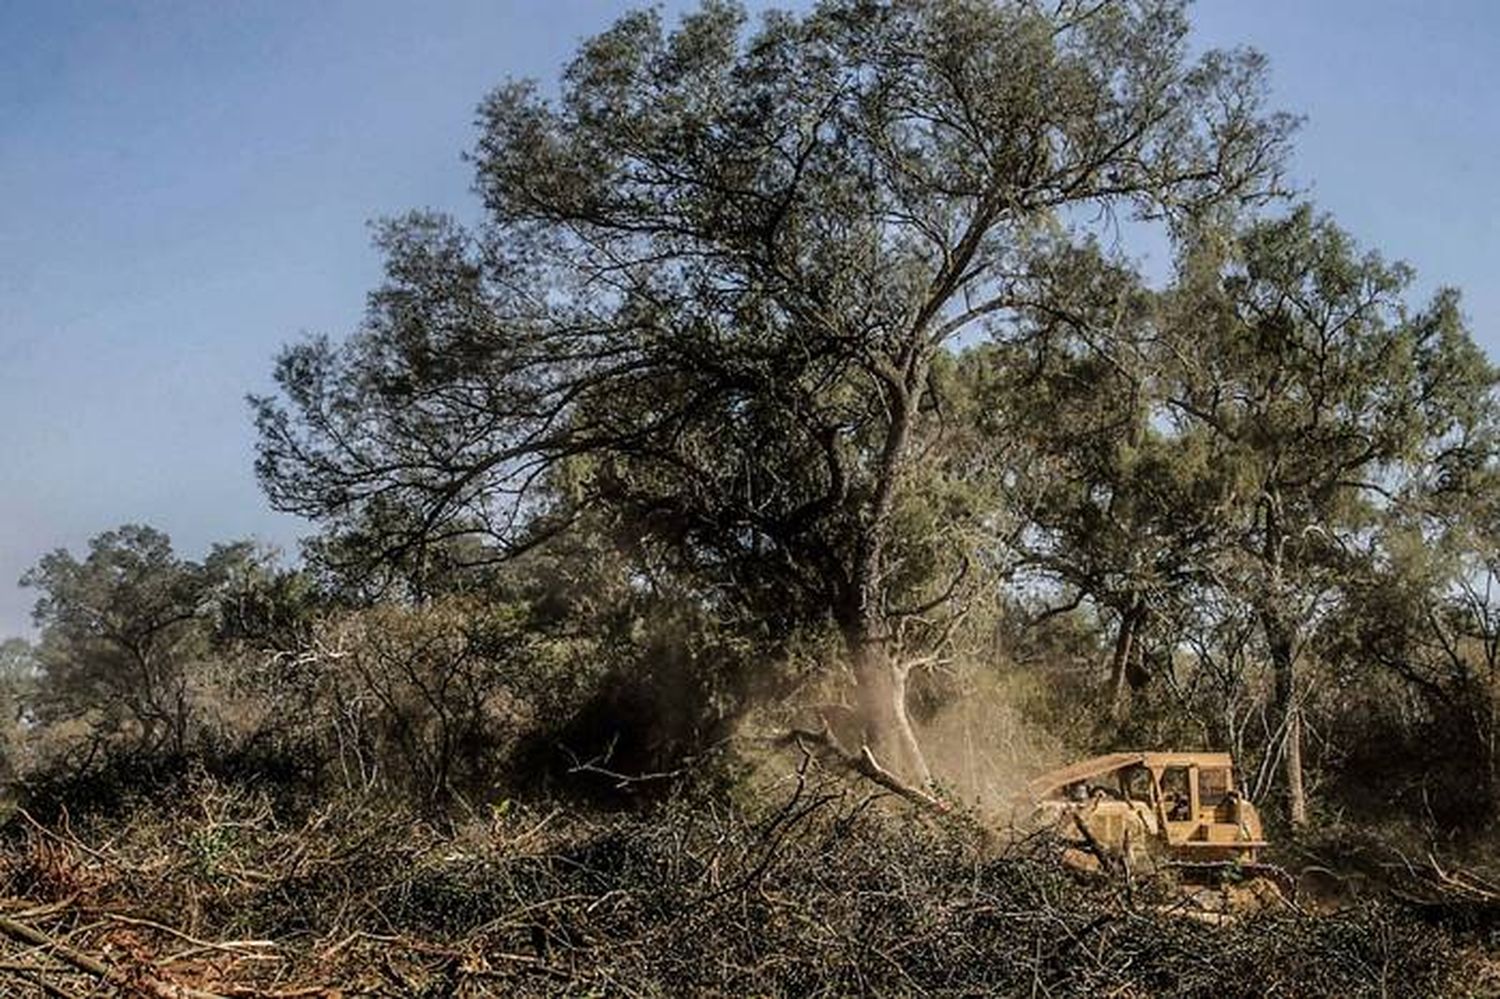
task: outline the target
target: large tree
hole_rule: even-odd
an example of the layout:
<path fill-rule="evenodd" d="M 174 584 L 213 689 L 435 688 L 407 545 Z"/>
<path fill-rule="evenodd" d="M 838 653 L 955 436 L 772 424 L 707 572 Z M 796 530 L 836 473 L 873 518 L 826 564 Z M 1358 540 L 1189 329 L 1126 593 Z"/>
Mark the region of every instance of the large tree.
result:
<path fill-rule="evenodd" d="M 388 276 L 358 333 L 339 346 L 321 339 L 286 350 L 277 369 L 280 397 L 257 400 L 261 478 L 276 507 L 321 519 L 345 551 L 419 562 L 448 540 L 479 538 L 473 559 L 504 558 L 595 506 L 699 586 L 707 601 L 780 627 L 831 622 L 847 647 L 868 745 L 881 760 L 914 779 L 928 775 L 904 708 L 911 628 L 950 614 L 961 552 L 933 553 L 967 535 L 953 524 L 979 516 L 969 503 L 939 504 L 919 539 L 926 555 L 897 558 L 901 506 L 921 491 L 949 429 L 933 369 L 949 346 L 1046 304 L 1032 259 L 1061 249 L 1114 210 L 1179 221 L 1227 202 L 1256 201 L 1275 189 L 1289 120 L 1263 112 L 1263 62 L 1251 52 L 1186 57 L 1187 19 L 1182 1 L 825 0 L 804 15 L 772 12 L 753 30 L 738 7 L 712 1 L 668 32 L 655 13 L 632 14 L 584 45 L 551 98 L 532 83 L 506 83 L 483 103 L 474 162 L 486 218 L 471 232 L 431 214 L 401 218 L 382 229 Z"/>

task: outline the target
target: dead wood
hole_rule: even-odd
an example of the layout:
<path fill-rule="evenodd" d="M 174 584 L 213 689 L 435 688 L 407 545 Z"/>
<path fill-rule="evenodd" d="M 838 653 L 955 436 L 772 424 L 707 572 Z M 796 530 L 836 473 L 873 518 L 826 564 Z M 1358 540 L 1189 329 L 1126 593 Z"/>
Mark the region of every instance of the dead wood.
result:
<path fill-rule="evenodd" d="M 814 748 L 822 761 L 844 771 L 858 774 L 926 811 L 939 815 L 950 815 L 953 811 L 952 805 L 927 791 L 904 782 L 880 764 L 868 746 L 861 746 L 857 754 L 844 750 L 826 726 L 823 730 L 794 729 L 779 741 Z"/>
<path fill-rule="evenodd" d="M 224 999 L 220 995 L 170 983 L 150 976 L 136 977 L 97 958 L 74 948 L 21 921 L 7 917 L 0 917 L 0 933 L 42 949 L 50 956 L 126 991 L 149 996 L 153 999 Z"/>

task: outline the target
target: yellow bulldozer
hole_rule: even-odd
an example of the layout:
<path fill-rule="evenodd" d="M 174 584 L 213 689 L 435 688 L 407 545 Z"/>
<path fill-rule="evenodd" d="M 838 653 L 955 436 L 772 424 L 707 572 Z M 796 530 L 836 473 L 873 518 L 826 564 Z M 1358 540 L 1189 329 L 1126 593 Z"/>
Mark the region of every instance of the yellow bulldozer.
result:
<path fill-rule="evenodd" d="M 1118 864 L 1128 871 L 1171 869 L 1186 883 L 1268 882 L 1290 900 L 1295 884 L 1283 870 L 1259 859 L 1267 845 L 1259 813 L 1236 785 L 1231 755 L 1208 752 L 1119 752 L 1084 760 L 1045 774 L 1028 783 L 1023 803 L 1031 812 L 1026 827 L 1052 829 L 1066 846 L 1064 860 L 1086 870 Z"/>

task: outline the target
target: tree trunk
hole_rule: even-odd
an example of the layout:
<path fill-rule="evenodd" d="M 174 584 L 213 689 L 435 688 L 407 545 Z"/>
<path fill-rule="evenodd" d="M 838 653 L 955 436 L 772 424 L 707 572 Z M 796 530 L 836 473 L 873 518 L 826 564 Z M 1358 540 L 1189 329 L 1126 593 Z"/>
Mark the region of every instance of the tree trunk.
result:
<path fill-rule="evenodd" d="M 853 663 L 856 682 L 856 696 L 865 743 L 881 765 L 903 779 L 919 786 L 931 785 L 932 776 L 910 720 L 906 702 L 907 669 L 893 660 L 882 640 L 867 633 L 857 633 L 847 638 Z"/>
<path fill-rule="evenodd" d="M 1265 508 L 1265 536 L 1263 556 L 1268 573 L 1260 617 L 1274 673 L 1275 709 L 1285 725 L 1284 773 L 1286 782 L 1288 823 L 1294 830 L 1308 824 L 1302 761 L 1302 723 L 1296 694 L 1295 659 L 1296 654 L 1293 628 L 1284 616 L 1287 603 L 1284 575 L 1285 547 L 1289 538 L 1283 528 L 1281 496 L 1276 490 L 1267 489 Z"/>
<path fill-rule="evenodd" d="M 1495 817 L 1497 798 L 1500 793 L 1500 779 L 1497 775 L 1496 742 L 1497 728 L 1497 698 L 1492 680 L 1481 693 L 1483 699 L 1484 737 L 1483 741 L 1485 786 L 1487 805 L 1487 818 L 1491 819 Z"/>
<path fill-rule="evenodd" d="M 1292 639 L 1285 625 L 1273 615 L 1268 615 L 1265 626 L 1275 679 L 1275 705 L 1278 715 L 1285 721 L 1285 736 L 1284 771 L 1287 793 L 1287 819 L 1294 829 L 1307 825 L 1307 810 L 1302 761 L 1302 728 L 1300 710 L 1296 697 L 1294 664 L 1295 656 Z"/>
<path fill-rule="evenodd" d="M 1143 610 L 1138 602 L 1132 602 L 1122 614 L 1116 642 L 1111 661 L 1110 683 L 1111 701 L 1111 716 L 1117 721 L 1123 721 L 1129 717 L 1131 687 L 1129 681 L 1129 662 L 1135 650 L 1136 638 Z"/>
<path fill-rule="evenodd" d="M 931 774 L 912 727 L 906 704 L 907 668 L 892 658 L 886 637 L 886 623 L 881 616 L 886 530 L 904 463 L 913 416 L 921 402 L 928 365 L 919 344 L 922 339 L 919 329 L 896 366 L 901 376 L 886 381 L 889 417 L 866 525 L 857 545 L 850 578 L 852 585 L 839 620 L 856 677 L 856 697 L 866 746 L 880 764 L 901 779 L 923 787 L 931 783 Z"/>

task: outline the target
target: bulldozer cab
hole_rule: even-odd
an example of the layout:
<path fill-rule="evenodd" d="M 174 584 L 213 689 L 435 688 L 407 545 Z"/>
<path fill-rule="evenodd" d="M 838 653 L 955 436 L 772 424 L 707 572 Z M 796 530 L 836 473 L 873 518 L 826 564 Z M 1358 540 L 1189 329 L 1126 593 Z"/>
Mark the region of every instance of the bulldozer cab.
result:
<path fill-rule="evenodd" d="M 1232 762 L 1227 754 L 1193 753 L 1189 754 L 1148 754 L 1142 765 L 1151 774 L 1158 793 L 1156 806 L 1169 846 L 1186 859 L 1199 859 L 1209 862 L 1232 859 L 1254 861 L 1258 851 L 1266 845 L 1258 816 L 1253 806 L 1238 793 L 1234 783 Z"/>

